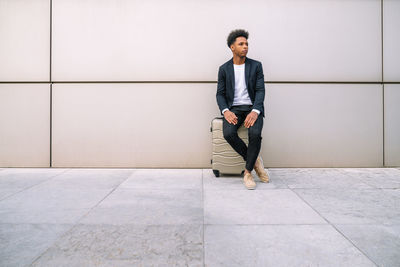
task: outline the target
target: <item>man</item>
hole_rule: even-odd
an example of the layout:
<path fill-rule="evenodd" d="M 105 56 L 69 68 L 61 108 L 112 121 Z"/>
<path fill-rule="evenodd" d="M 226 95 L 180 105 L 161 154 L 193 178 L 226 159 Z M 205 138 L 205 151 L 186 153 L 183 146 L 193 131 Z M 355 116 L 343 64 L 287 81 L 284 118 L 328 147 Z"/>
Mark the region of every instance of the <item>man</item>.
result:
<path fill-rule="evenodd" d="M 247 189 L 255 189 L 256 185 L 251 172 L 254 168 L 260 180 L 267 183 L 269 182 L 269 178 L 266 172 L 259 156 L 261 145 L 261 134 L 263 125 L 265 89 L 263 70 L 261 62 L 246 57 L 248 50 L 248 43 L 247 41 L 249 34 L 246 30 L 238 29 L 231 32 L 227 39 L 227 44 L 234 56 L 228 61 L 219 67 L 218 76 L 218 81 L 216 97 L 219 108 L 224 117 L 223 120 L 223 135 L 226 140 L 238 154 L 240 154 L 246 162 L 243 183 Z M 243 140 L 237 135 L 237 130 L 243 123 L 248 130 L 249 143 L 247 147 Z"/>

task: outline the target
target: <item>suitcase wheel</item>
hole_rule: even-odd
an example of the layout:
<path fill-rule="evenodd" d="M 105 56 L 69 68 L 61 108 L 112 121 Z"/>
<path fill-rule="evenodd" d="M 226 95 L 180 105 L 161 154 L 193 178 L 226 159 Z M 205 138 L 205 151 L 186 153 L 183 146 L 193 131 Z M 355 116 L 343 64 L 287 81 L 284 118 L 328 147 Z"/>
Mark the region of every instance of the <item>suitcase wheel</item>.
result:
<path fill-rule="evenodd" d="M 220 175 L 220 174 L 219 170 L 213 170 L 214 175 L 217 177 L 221 176 Z"/>

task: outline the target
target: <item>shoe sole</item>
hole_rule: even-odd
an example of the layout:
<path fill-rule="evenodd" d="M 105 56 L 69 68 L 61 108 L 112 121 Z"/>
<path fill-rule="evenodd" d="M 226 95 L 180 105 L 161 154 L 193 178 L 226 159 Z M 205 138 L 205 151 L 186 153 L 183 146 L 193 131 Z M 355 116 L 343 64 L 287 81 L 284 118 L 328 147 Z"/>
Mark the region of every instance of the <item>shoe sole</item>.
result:
<path fill-rule="evenodd" d="M 251 187 L 246 186 L 244 183 L 243 183 L 246 188 L 246 189 L 250 190 L 254 190 L 256 187 L 257 186 Z"/>

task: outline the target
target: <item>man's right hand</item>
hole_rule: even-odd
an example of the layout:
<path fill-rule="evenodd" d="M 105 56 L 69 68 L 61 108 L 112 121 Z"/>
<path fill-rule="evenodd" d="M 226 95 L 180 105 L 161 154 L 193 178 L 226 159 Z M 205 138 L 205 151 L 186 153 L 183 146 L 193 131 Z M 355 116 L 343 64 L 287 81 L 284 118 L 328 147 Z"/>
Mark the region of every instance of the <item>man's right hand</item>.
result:
<path fill-rule="evenodd" d="M 228 110 L 223 113 L 225 119 L 231 124 L 232 124 L 236 125 L 238 121 L 238 119 L 236 115 L 234 115 L 236 114 Z"/>

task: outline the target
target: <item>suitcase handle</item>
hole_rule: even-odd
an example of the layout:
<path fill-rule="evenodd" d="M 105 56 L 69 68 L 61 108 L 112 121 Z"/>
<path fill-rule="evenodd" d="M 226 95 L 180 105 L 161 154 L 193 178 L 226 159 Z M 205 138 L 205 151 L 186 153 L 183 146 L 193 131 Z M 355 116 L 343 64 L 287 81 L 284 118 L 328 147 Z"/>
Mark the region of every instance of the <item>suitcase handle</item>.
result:
<path fill-rule="evenodd" d="M 212 122 L 214 119 L 221 119 L 225 118 L 222 116 L 218 116 L 220 117 L 214 117 L 212 121 L 211 121 L 210 132 L 212 132 Z"/>

